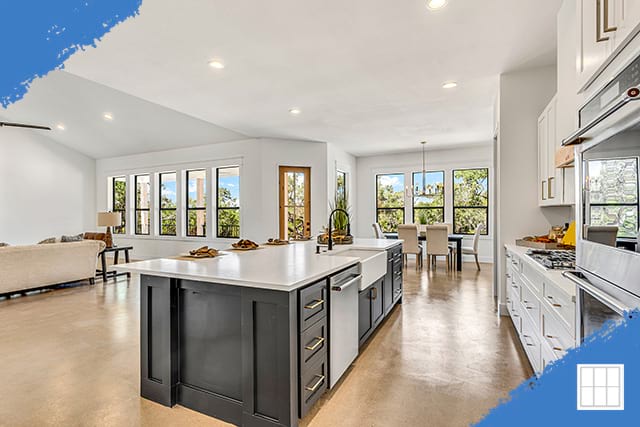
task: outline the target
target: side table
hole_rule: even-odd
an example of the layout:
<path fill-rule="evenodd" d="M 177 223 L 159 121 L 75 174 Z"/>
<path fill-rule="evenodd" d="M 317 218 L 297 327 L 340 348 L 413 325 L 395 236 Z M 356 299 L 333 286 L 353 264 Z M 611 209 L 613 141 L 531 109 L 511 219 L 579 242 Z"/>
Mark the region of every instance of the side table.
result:
<path fill-rule="evenodd" d="M 129 251 L 134 249 L 132 246 L 112 246 L 114 247 L 107 248 L 100 252 L 99 256 L 101 260 L 101 269 L 95 271 L 102 276 L 103 282 L 106 282 L 109 277 L 117 278 L 117 276 L 125 275 L 130 278 L 130 273 L 119 273 L 113 270 L 107 270 L 106 257 L 105 255 L 109 253 L 113 253 L 114 259 L 114 265 L 119 263 L 119 253 L 124 251 L 125 260 L 126 264 L 130 262 L 130 258 Z"/>

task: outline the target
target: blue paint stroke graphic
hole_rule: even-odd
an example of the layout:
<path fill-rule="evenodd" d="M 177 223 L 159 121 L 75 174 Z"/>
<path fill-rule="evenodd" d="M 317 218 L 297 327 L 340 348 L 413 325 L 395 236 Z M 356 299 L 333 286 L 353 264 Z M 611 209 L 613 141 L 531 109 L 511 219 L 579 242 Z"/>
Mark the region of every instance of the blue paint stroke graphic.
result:
<path fill-rule="evenodd" d="M 11 0 L 2 2 L 2 21 L 0 25 L 0 40 L 2 40 L 2 60 L 0 68 L 0 103 L 4 108 L 22 98 L 35 78 L 44 76 L 49 72 L 63 67 L 63 62 L 72 54 L 89 46 L 95 47 L 97 42 L 117 24 L 138 14 L 142 0 L 43 0 Z"/>
<path fill-rule="evenodd" d="M 528 426 L 578 426 L 582 427 L 597 426 L 640 426 L 640 310 L 625 315 L 625 321 L 616 326 L 612 324 L 605 325 L 602 330 L 585 341 L 582 346 L 567 353 L 564 358 L 549 366 L 540 377 L 527 380 L 510 394 L 510 398 L 492 410 L 483 420 L 476 424 L 477 427 Z M 577 411 L 577 364 L 624 364 L 625 402 L 625 409 L 621 411 Z"/>

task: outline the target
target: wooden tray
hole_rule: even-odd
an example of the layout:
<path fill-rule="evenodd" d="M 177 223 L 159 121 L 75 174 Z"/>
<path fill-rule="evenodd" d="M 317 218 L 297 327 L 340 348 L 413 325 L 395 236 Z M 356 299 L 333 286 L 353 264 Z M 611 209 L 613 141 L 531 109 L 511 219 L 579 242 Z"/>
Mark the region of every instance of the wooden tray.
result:
<path fill-rule="evenodd" d="M 561 245 L 557 243 L 553 243 L 535 242 L 521 239 L 517 239 L 519 240 L 516 240 L 516 245 L 518 246 L 534 248 L 539 249 L 556 249 L 560 247 Z"/>

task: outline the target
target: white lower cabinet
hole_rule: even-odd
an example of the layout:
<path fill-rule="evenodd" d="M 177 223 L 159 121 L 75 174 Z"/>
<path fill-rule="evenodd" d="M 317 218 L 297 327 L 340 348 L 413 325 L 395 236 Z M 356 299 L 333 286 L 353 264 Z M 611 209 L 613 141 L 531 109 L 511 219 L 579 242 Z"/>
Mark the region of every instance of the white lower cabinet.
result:
<path fill-rule="evenodd" d="M 507 310 L 534 372 L 538 375 L 552 362 L 564 356 L 568 350 L 575 345 L 575 302 L 541 271 L 534 265 L 534 261 L 508 250 L 505 257 L 506 273 L 506 298 Z"/>

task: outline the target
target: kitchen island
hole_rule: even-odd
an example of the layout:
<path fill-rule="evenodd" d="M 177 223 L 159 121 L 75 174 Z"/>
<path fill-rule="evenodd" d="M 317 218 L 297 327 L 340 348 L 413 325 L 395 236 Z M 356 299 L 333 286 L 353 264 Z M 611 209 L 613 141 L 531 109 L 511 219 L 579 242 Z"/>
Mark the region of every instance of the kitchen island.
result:
<path fill-rule="evenodd" d="M 347 248 L 397 252 L 401 242 L 370 239 L 355 239 L 354 245 L 337 246 L 331 255 L 316 253 L 316 243 L 309 242 L 261 248 L 250 252 L 225 251 L 221 256 L 211 259 L 186 260 L 181 258 L 150 260 L 116 266 L 118 270 L 139 275 L 141 304 L 140 317 L 141 396 L 167 406 L 181 405 L 237 425 L 250 426 L 295 426 L 327 388 L 329 372 L 328 348 L 332 344 L 329 332 L 330 278 L 346 274 L 359 275 L 360 259 L 334 254 Z M 400 302 L 401 295 L 395 295 L 394 303 Z"/>

